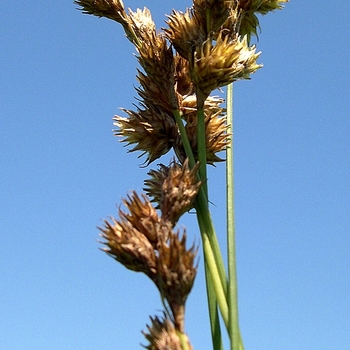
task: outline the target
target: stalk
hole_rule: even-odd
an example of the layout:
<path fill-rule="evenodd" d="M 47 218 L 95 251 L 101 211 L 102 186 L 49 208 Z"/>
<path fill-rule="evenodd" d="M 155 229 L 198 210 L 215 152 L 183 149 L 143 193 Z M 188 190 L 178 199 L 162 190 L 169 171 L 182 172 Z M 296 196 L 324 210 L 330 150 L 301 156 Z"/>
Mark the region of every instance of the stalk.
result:
<path fill-rule="evenodd" d="M 202 187 L 203 187 L 208 202 L 208 197 L 207 174 L 206 141 L 205 119 L 204 106 L 206 97 L 198 88 L 196 92 L 197 100 L 197 126 L 198 150 L 199 170 L 200 177 L 203 183 Z"/>
<path fill-rule="evenodd" d="M 220 279 L 220 283 L 221 287 L 224 291 L 225 296 L 227 293 L 227 281 L 224 263 L 222 257 L 219 244 L 217 238 L 213 224 L 211 218 L 208 206 L 207 196 L 202 186 L 198 194 L 195 202 L 195 206 L 201 234 L 207 236 L 210 243 L 206 248 L 203 244 L 203 249 L 208 249 L 207 254 L 211 249 L 215 261 L 217 266 L 218 272 Z M 195 164 L 195 160 L 187 135 L 182 119 L 178 110 L 174 110 L 173 113 L 181 135 L 182 140 L 186 154 L 189 159 L 189 163 L 192 168 Z"/>
<path fill-rule="evenodd" d="M 209 211 L 207 195 L 205 188 L 201 187 L 197 196 L 195 203 L 196 212 L 203 244 L 203 251 L 205 263 L 205 270 L 208 304 L 213 347 L 214 350 L 222 350 L 223 348 L 220 323 L 217 306 L 219 305 L 220 310 L 224 317 L 226 328 L 228 327 L 228 311 L 226 293 L 227 295 L 227 281 L 225 269 L 220 249 Z M 180 113 L 177 109 L 173 113 L 180 132 L 185 151 L 191 167 L 195 166 L 195 160 Z"/>
<path fill-rule="evenodd" d="M 210 323 L 212 338 L 213 350 L 223 350 L 220 321 L 217 302 L 215 292 L 208 265 L 204 263 L 205 270 L 206 282 L 207 294 L 208 306 L 210 319 Z"/>
<path fill-rule="evenodd" d="M 234 136 L 233 103 L 233 82 L 227 87 L 227 96 L 226 100 L 228 133 L 231 137 L 231 142 L 227 145 L 226 154 L 226 189 L 227 193 L 226 197 L 227 219 L 227 232 L 228 276 L 228 294 L 229 326 L 228 330 L 231 341 L 231 350 L 238 350 L 243 348 L 239 327 L 238 308 L 237 276 L 236 265 L 236 255 L 235 232 L 235 221 L 234 198 L 234 147 L 233 140 Z"/>

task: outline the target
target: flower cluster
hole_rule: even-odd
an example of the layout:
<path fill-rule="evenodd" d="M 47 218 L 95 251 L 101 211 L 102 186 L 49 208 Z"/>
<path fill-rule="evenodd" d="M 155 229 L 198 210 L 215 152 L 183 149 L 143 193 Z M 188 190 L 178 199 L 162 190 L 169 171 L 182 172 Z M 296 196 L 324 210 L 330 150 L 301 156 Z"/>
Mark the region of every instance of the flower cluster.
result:
<path fill-rule="evenodd" d="M 184 321 L 185 303 L 190 292 L 196 275 L 197 267 L 195 261 L 197 247 L 193 244 L 190 248 L 186 248 L 186 232 L 173 231 L 180 216 L 190 209 L 201 185 L 197 178 L 197 165 L 194 169 L 190 169 L 186 160 L 183 167 L 174 161 L 168 166 L 162 165 L 159 171 L 150 171 L 150 179 L 145 182 L 147 192 L 154 200 L 160 210 L 160 215 L 146 195 L 139 196 L 136 192 L 132 192 L 123 202 L 128 212 L 119 209 L 119 219 L 112 218 L 104 221 L 104 226 L 100 228 L 104 246 L 103 250 L 127 268 L 136 272 L 143 272 L 154 282 L 158 289 L 162 298 L 170 308 L 171 313 L 166 315 L 165 324 L 176 331 L 184 333 Z M 161 337 L 174 337 L 166 332 Z M 158 327 L 159 322 L 153 324 Z"/>
<path fill-rule="evenodd" d="M 155 284 L 158 289 L 165 307 L 163 318 L 151 318 L 151 323 L 144 334 L 149 343 L 146 349 L 193 349 L 184 331 L 185 303 L 193 285 L 197 270 L 196 259 L 197 248 L 194 244 L 188 249 L 186 245 L 186 232 L 177 230 L 176 225 L 181 216 L 195 206 L 197 195 L 202 189 L 206 200 L 206 177 L 202 167 L 223 160 L 219 154 L 228 147 L 230 140 L 223 98 L 211 95 L 213 91 L 241 79 L 247 79 L 262 66 L 256 62 L 259 56 L 254 45 L 250 45 L 251 35 L 257 35 L 259 27 L 258 14 L 264 15 L 280 7 L 289 0 L 192 0 L 192 6 L 183 12 L 173 10 L 166 20 L 167 27 L 158 32 L 149 9 L 125 10 L 122 0 L 74 0 L 84 13 L 114 20 L 123 26 L 126 36 L 135 46 L 140 67 L 137 71 L 138 86 L 136 90 L 138 96 L 136 110 L 122 109 L 126 116 L 114 116 L 115 133 L 129 148 L 129 152 L 139 151 L 147 166 L 172 150 L 176 157 L 168 166 L 160 164 L 158 170 L 149 170 L 149 179 L 145 180 L 145 194 L 141 195 L 133 192 L 123 200 L 126 211 L 119 208 L 119 218 L 106 220 L 100 229 L 105 252 L 130 270 L 146 274 Z"/>

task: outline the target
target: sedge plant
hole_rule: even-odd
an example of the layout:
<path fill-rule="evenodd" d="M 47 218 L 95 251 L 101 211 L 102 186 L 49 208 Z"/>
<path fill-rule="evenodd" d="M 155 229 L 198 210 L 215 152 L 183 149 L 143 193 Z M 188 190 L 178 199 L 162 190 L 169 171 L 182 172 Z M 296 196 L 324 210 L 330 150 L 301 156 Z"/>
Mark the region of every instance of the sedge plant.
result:
<path fill-rule="evenodd" d="M 233 136 L 233 82 L 248 78 L 262 66 L 257 61 L 260 54 L 250 42 L 253 35 L 257 36 L 259 25 L 258 14 L 264 15 L 282 7 L 287 0 L 193 0 L 191 6 L 183 11 L 174 10 L 166 18 L 166 27 L 157 31 L 149 9 L 125 10 L 122 0 L 76 0 L 75 2 L 84 13 L 107 18 L 121 24 L 129 41 L 135 46 L 140 67 L 136 72 L 139 85 L 136 89 L 138 103 L 136 110 L 122 109 L 124 116 L 114 116 L 115 133 L 129 148 L 130 152 L 140 151 L 147 167 L 172 150 L 175 156 L 169 164 L 150 170 L 144 182 L 144 193 L 140 194 L 133 191 L 122 201 L 127 210 L 119 209 L 118 217 L 105 220 L 100 230 L 105 252 L 128 269 L 146 274 L 157 287 L 164 309 L 162 316 L 151 317 L 144 333 L 147 343 L 144 348 L 156 350 L 188 350 L 193 348 L 184 326 L 186 301 L 193 285 L 197 271 L 197 259 L 198 247 L 194 243 L 188 247 L 186 232 L 176 227 L 180 217 L 193 208 L 197 216 L 203 251 L 207 298 L 213 350 L 224 350 L 223 331 L 227 332 L 230 343 L 230 350 L 243 350 L 244 346 L 239 327 L 236 266 L 234 209 Z M 208 195 L 207 166 L 226 160 L 227 257 L 228 262 L 224 262 L 210 213 L 210 201 Z M 227 85 L 226 101 L 212 93 Z M 227 156 L 222 158 L 223 151 Z"/>

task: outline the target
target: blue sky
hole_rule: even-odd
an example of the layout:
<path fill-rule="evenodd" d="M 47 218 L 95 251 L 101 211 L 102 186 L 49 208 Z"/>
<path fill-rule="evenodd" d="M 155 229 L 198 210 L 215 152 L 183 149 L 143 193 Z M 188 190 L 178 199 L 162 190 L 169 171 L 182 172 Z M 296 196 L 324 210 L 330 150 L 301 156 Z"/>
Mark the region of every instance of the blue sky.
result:
<path fill-rule="evenodd" d="M 116 215 L 116 207 L 131 188 L 141 191 L 147 169 L 140 169 L 137 154 L 129 154 L 112 134 L 112 118 L 120 107 L 133 108 L 136 65 L 133 46 L 125 39 L 120 25 L 107 20 L 81 14 L 70 0 L 58 3 L 39 0 L 34 2 L 6 1 L 2 4 L 0 28 L 0 207 L 0 348 L 5 350 L 136 349 L 144 342 L 141 332 L 151 315 L 160 314 L 161 304 L 155 287 L 142 275 L 130 272 L 98 250 L 98 227 L 108 215 Z M 350 3 L 346 1 L 328 1 L 302 2 L 294 0 L 287 4 L 285 9 L 261 18 L 262 31 L 257 47 L 263 52 L 259 61 L 265 65 L 250 80 L 235 84 L 235 156 L 236 210 L 240 319 L 246 350 L 348 350 L 350 341 L 350 84 L 348 39 Z M 188 302 L 186 328 L 195 349 L 210 349 L 202 264 Z M 224 164 L 209 170 L 213 218 L 221 243 L 225 245 L 224 198 Z M 173 8 L 184 10 L 191 2 L 181 0 L 176 2 L 124 0 L 126 8 L 149 7 L 158 26 L 162 26 L 165 16 Z M 181 220 L 191 239 L 199 239 L 195 216 L 191 213 Z"/>

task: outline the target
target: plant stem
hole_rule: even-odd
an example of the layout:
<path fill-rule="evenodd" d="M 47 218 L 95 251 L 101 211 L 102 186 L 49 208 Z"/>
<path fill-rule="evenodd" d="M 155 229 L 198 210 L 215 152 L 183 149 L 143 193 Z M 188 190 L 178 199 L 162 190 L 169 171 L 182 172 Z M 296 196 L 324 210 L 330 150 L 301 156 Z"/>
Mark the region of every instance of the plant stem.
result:
<path fill-rule="evenodd" d="M 182 350 L 190 350 L 188 343 L 187 338 L 184 333 L 178 331 L 177 333 L 181 343 Z"/>
<path fill-rule="evenodd" d="M 205 264 L 208 303 L 213 345 L 215 350 L 222 350 L 222 342 L 220 326 L 217 309 L 217 294 L 220 294 L 220 309 L 222 313 L 226 315 L 226 327 L 228 327 L 228 314 L 226 297 L 227 291 L 227 282 L 225 269 L 220 249 L 212 222 L 208 206 L 207 196 L 202 186 L 198 194 L 195 202 L 196 212 L 202 239 Z M 191 169 L 195 164 L 195 160 L 179 110 L 175 110 L 173 113 L 180 132 L 185 151 L 190 163 Z M 212 276 L 216 279 L 214 283 Z M 210 261 L 207 262 L 208 256 Z"/>
<path fill-rule="evenodd" d="M 221 333 L 221 329 L 216 296 L 208 265 L 204 263 L 206 280 L 207 294 L 208 305 L 210 318 L 210 323 L 212 338 L 213 350 L 223 350 L 223 347 Z"/>
<path fill-rule="evenodd" d="M 203 183 L 202 188 L 203 186 L 207 201 L 208 199 L 207 172 L 207 163 L 206 140 L 205 120 L 204 105 L 206 97 L 198 88 L 196 92 L 197 100 L 197 145 L 198 149 L 199 171 L 200 177 Z"/>
<path fill-rule="evenodd" d="M 208 203 L 206 195 L 202 187 L 201 187 L 197 196 L 195 203 L 196 210 L 198 218 L 201 222 L 200 226 L 201 234 L 204 235 L 204 234 L 208 236 L 211 248 L 210 248 L 213 252 L 218 269 L 221 283 L 221 284 L 226 296 L 227 290 L 227 281 L 225 269 L 219 245 L 208 207 Z M 177 124 L 179 128 L 186 155 L 189 159 L 189 164 L 192 169 L 195 165 L 195 160 L 187 135 L 182 119 L 178 110 L 174 110 L 173 113 Z"/>
<path fill-rule="evenodd" d="M 227 230 L 228 276 L 228 297 L 229 319 L 229 335 L 231 342 L 230 350 L 239 350 L 241 341 L 238 316 L 238 302 L 237 283 L 236 260 L 235 228 L 234 194 L 234 153 L 233 134 L 234 130 L 233 123 L 233 83 L 228 86 L 227 91 L 226 105 L 227 111 L 227 123 L 228 127 L 227 132 L 231 136 L 231 140 L 226 149 L 226 167 L 227 215 Z"/>
<path fill-rule="evenodd" d="M 189 140 L 187 136 L 186 130 L 184 126 L 183 121 L 181 117 L 180 112 L 179 110 L 174 110 L 173 113 L 176 122 L 180 132 L 181 138 L 185 151 L 186 155 L 189 159 L 189 164 L 192 169 L 195 165 L 195 160 Z"/>

